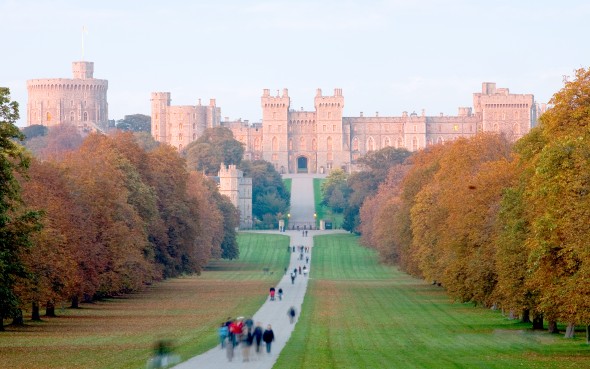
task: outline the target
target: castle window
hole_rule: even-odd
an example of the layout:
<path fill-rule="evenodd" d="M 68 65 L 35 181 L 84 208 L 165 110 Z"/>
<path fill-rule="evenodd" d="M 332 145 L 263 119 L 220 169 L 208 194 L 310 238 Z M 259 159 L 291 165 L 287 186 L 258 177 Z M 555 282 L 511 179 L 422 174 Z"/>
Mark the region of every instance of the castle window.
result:
<path fill-rule="evenodd" d="M 332 151 L 332 139 L 333 138 L 329 137 L 327 139 L 327 150 L 328 152 Z"/>
<path fill-rule="evenodd" d="M 375 149 L 374 141 L 372 137 L 369 137 L 367 141 L 367 151 L 374 151 Z"/>
<path fill-rule="evenodd" d="M 50 112 L 47 112 L 46 114 L 46 118 L 47 122 L 51 121 L 51 116 Z"/>
<path fill-rule="evenodd" d="M 412 140 L 412 147 L 413 151 L 416 151 L 418 148 L 418 144 L 417 139 L 415 136 Z"/>
<path fill-rule="evenodd" d="M 179 133 L 178 136 L 178 140 L 181 141 L 183 140 L 183 136 L 182 133 Z"/>
<path fill-rule="evenodd" d="M 272 151 L 278 151 L 278 141 L 277 137 L 273 137 L 272 140 Z"/>
<path fill-rule="evenodd" d="M 459 129 L 459 125 L 458 124 L 454 124 L 453 127 L 453 129 L 456 133 Z"/>
<path fill-rule="evenodd" d="M 386 147 L 390 146 L 390 141 L 389 137 L 386 137 L 384 141 L 384 146 Z"/>
<path fill-rule="evenodd" d="M 261 150 L 260 143 L 260 138 L 256 137 L 258 138 L 255 138 L 254 143 L 254 149 L 255 151 L 259 151 Z"/>
<path fill-rule="evenodd" d="M 158 113 L 156 113 L 155 116 L 155 120 L 159 119 L 158 118 Z"/>
<path fill-rule="evenodd" d="M 83 121 L 88 121 L 88 114 L 89 113 L 85 112 L 83 114 Z"/>
<path fill-rule="evenodd" d="M 183 125 L 181 122 L 178 127 L 179 130 L 182 130 L 183 129 Z"/>
<path fill-rule="evenodd" d="M 354 137 L 356 138 L 353 139 L 352 146 L 353 151 L 358 151 L 359 149 L 359 142 L 358 138 Z"/>
<path fill-rule="evenodd" d="M 331 112 L 328 112 L 327 115 L 328 119 L 331 119 Z"/>

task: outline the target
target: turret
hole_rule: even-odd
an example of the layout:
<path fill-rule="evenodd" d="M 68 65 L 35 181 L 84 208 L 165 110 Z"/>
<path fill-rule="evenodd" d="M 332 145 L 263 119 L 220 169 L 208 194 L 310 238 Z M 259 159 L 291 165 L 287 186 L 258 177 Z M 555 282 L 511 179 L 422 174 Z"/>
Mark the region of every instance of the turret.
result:
<path fill-rule="evenodd" d="M 152 135 L 156 141 L 163 142 L 168 142 L 166 138 L 167 134 L 166 126 L 167 124 L 167 110 L 171 103 L 170 92 L 153 92 L 151 95 L 151 127 Z"/>

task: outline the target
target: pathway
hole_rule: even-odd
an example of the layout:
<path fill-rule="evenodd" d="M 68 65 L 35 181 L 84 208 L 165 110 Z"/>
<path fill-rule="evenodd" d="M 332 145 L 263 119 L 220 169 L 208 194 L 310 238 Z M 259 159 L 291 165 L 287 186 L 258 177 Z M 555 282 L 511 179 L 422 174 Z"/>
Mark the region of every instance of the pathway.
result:
<path fill-rule="evenodd" d="M 250 361 L 244 362 L 242 357 L 241 346 L 236 347 L 233 360 L 229 362 L 225 351 L 218 346 L 198 356 L 192 358 L 174 367 L 176 369 L 215 369 L 236 367 L 250 369 L 271 369 L 288 340 L 297 322 L 307 287 L 308 278 L 298 274 L 293 285 L 292 283 L 288 274 L 283 277 L 275 288 L 282 288 L 284 292 L 283 301 L 273 301 L 267 300 L 253 317 L 253 321 L 262 323 L 263 329 L 270 323 L 276 337 L 270 354 L 266 353 L 263 345 L 259 354 L 255 353 L 254 345 L 251 350 Z M 312 176 L 308 175 L 293 175 L 292 180 L 291 209 L 291 221 L 304 222 L 313 222 L 314 206 Z M 309 231 L 307 237 L 302 236 L 302 231 L 287 231 L 282 234 L 289 236 L 291 245 L 300 245 L 312 248 L 314 235 L 329 233 L 331 231 Z M 305 266 L 305 261 L 298 260 L 299 252 L 291 253 L 289 270 Z M 288 309 L 293 305 L 297 312 L 295 323 L 290 324 L 287 314 Z M 309 256 L 311 261 L 311 252 L 303 256 Z"/>

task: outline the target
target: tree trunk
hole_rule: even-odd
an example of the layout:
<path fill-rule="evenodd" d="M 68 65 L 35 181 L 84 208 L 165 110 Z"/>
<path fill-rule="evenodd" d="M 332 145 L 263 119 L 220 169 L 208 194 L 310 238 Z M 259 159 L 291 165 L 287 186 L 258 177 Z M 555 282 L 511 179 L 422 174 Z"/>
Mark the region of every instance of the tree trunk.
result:
<path fill-rule="evenodd" d="M 13 318 L 11 325 L 18 326 L 23 326 L 24 324 L 24 319 L 23 315 L 22 310 L 18 309 L 16 310 L 16 314 Z"/>
<path fill-rule="evenodd" d="M 37 302 L 33 302 L 32 305 L 32 320 L 35 321 L 41 321 L 40 314 L 39 304 Z"/>
<path fill-rule="evenodd" d="M 575 336 L 575 324 L 570 322 L 567 326 L 565 336 L 563 337 L 568 338 L 574 338 Z"/>
<path fill-rule="evenodd" d="M 80 308 L 79 307 L 79 299 L 77 295 L 72 297 L 71 306 L 71 308 L 76 309 Z"/>
<path fill-rule="evenodd" d="M 557 322 L 553 320 L 550 320 L 548 323 L 548 333 L 558 334 L 559 332 L 557 325 Z"/>
<path fill-rule="evenodd" d="M 533 319 L 532 328 L 535 329 L 541 330 L 544 328 L 543 325 L 543 314 L 537 314 L 539 315 L 534 315 Z"/>
<path fill-rule="evenodd" d="M 522 312 L 522 320 L 520 320 L 524 323 L 531 323 L 530 316 L 530 310 L 528 309 L 524 309 Z"/>
<path fill-rule="evenodd" d="M 590 325 L 587 325 L 586 328 L 586 338 L 587 344 L 590 344 Z"/>
<path fill-rule="evenodd" d="M 52 317 L 56 317 L 55 310 L 55 306 L 52 301 L 48 301 L 46 307 L 46 312 L 45 316 Z"/>

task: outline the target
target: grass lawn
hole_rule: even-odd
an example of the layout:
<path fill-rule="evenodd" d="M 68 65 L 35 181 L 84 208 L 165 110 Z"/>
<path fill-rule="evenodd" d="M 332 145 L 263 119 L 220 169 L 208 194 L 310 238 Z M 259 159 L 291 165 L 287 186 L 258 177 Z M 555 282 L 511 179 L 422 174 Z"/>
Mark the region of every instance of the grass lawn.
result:
<path fill-rule="evenodd" d="M 313 181 L 314 196 L 315 212 L 317 214 L 316 223 L 316 227 L 319 227 L 319 223 L 321 219 L 331 219 L 333 223 L 333 228 L 338 229 L 342 227 L 343 219 L 343 214 L 333 212 L 331 208 L 321 204 L 322 198 L 321 185 L 326 179 L 320 178 L 314 178 Z"/>
<path fill-rule="evenodd" d="M 46 318 L 40 323 L 27 321 L 24 328 L 7 327 L 7 331 L 0 334 L 0 367 L 14 369 L 91 368 L 144 368 L 155 342 L 160 339 L 172 339 L 177 353 L 184 358 L 190 357 L 214 347 L 217 342 L 216 327 L 228 317 L 253 315 L 264 302 L 267 296 L 267 286 L 277 282 L 281 277 L 291 255 L 285 251 L 290 242 L 288 237 L 280 235 L 241 233 L 238 237 L 240 248 L 240 259 L 231 261 L 213 261 L 202 275 L 168 280 L 149 287 L 143 292 L 89 304 L 83 304 L 81 309 L 57 309 L 58 318 Z M 263 273 L 263 268 L 269 268 L 273 273 Z"/>
<path fill-rule="evenodd" d="M 299 321 L 294 332 L 274 368 L 303 369 L 353 368 L 590 368 L 590 350 L 581 332 L 578 338 L 571 340 L 541 332 L 529 330 L 529 326 L 509 320 L 496 311 L 474 307 L 470 304 L 458 304 L 450 302 L 442 289 L 413 278 L 390 267 L 378 265 L 376 253 L 359 247 L 355 236 L 343 234 L 315 237 L 310 281 Z"/>

